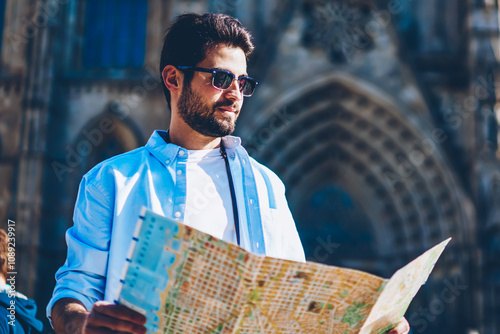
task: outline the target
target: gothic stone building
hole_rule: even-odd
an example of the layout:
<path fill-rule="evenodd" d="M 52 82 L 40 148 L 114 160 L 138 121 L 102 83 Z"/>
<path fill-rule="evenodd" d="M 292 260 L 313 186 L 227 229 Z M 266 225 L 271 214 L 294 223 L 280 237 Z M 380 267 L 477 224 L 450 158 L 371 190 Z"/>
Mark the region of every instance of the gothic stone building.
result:
<path fill-rule="evenodd" d="M 6 227 L 8 219 L 16 223 L 17 287 L 38 302 L 41 316 L 54 286 L 53 274 L 65 259 L 64 231 L 72 224 L 73 206 L 80 177 L 101 159 L 142 146 L 155 128 L 168 128 L 169 114 L 159 82 L 158 61 L 164 30 L 178 13 L 214 11 L 234 15 L 254 32 L 257 51 L 249 65 L 249 73 L 261 81 L 256 96 L 247 99 L 236 130 L 251 155 L 274 170 L 284 181 L 290 204 L 309 260 L 365 270 L 386 277 L 430 247 L 449 237 L 453 238 L 428 281 L 412 303 L 406 315 L 416 333 L 500 333 L 500 166 L 498 150 L 498 124 L 500 117 L 496 88 L 499 54 L 498 4 L 496 0 L 256 0 L 252 1 L 234 0 L 0 0 L 0 226 Z"/>

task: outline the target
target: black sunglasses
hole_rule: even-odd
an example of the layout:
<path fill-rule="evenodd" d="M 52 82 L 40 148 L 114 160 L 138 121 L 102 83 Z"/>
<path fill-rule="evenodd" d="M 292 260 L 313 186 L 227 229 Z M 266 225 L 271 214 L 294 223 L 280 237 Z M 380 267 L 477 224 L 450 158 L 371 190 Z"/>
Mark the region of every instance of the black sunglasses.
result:
<path fill-rule="evenodd" d="M 186 70 L 204 72 L 208 73 L 212 73 L 212 83 L 213 87 L 223 90 L 228 89 L 236 78 L 234 74 L 228 71 L 217 69 L 211 69 L 198 67 L 188 66 L 175 66 L 179 69 L 184 71 Z M 245 97 L 249 97 L 253 94 L 258 83 L 258 81 L 252 78 L 244 76 L 241 76 L 237 78 L 239 85 L 239 89 Z"/>

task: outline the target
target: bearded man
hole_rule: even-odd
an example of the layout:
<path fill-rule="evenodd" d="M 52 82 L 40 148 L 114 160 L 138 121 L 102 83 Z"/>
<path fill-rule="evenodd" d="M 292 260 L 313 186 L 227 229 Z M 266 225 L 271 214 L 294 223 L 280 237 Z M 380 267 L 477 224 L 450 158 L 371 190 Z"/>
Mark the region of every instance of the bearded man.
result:
<path fill-rule="evenodd" d="M 186 14 L 178 17 L 168 30 L 164 40 L 160 64 L 164 92 L 171 111 L 171 121 L 168 131 L 155 131 L 145 146 L 107 160 L 97 165 L 83 177 L 74 213 L 74 226 L 67 231 L 68 252 L 67 261 L 56 274 L 57 284 L 47 309 L 56 333 L 78 332 L 91 333 L 145 333 L 144 316 L 122 306 L 111 303 L 115 297 L 140 208 L 144 206 L 157 213 L 173 219 L 229 242 L 237 244 L 252 253 L 297 261 L 305 261 L 304 252 L 284 194 L 285 190 L 283 183 L 273 172 L 250 157 L 242 146 L 239 138 L 232 136 L 244 99 L 253 94 L 258 82 L 247 74 L 247 60 L 254 48 L 249 31 L 244 28 L 238 20 L 224 14 Z"/>

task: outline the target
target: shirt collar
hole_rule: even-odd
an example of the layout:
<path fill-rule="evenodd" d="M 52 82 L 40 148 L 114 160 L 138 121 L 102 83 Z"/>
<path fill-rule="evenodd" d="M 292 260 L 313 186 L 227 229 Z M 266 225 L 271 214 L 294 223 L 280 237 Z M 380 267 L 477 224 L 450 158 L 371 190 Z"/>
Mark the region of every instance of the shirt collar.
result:
<path fill-rule="evenodd" d="M 227 149 L 231 149 L 241 145 L 241 138 L 234 136 L 226 136 L 222 138 L 222 139 L 224 146 Z"/>
<path fill-rule="evenodd" d="M 186 156 L 188 151 L 174 144 L 170 143 L 167 144 L 163 138 L 167 136 L 167 131 L 161 130 L 155 130 L 149 139 L 145 147 L 150 153 L 158 159 L 161 163 L 167 167 L 169 165 L 176 159 L 180 152 L 184 152 L 179 155 Z"/>
<path fill-rule="evenodd" d="M 187 158 L 188 154 L 187 150 L 177 145 L 170 143 L 167 144 L 164 138 L 167 138 L 168 132 L 164 130 L 155 130 L 149 139 L 145 147 L 148 151 L 160 161 L 163 165 L 167 166 L 171 164 L 177 157 L 183 157 Z M 233 149 L 241 145 L 241 138 L 234 136 L 226 136 L 222 138 L 223 144 L 226 149 Z"/>

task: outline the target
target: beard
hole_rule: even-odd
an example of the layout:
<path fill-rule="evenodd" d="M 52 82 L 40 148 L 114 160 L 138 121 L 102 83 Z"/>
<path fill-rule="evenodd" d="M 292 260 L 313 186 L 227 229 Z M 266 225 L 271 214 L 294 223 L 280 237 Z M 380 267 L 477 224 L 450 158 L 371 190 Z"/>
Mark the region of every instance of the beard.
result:
<path fill-rule="evenodd" d="M 210 137 L 221 137 L 232 134 L 234 132 L 237 113 L 234 118 L 221 112 L 220 115 L 216 115 L 218 107 L 231 106 L 235 104 L 228 100 L 215 103 L 212 105 L 204 102 L 199 94 L 191 90 L 190 85 L 184 85 L 178 103 L 178 110 L 180 116 L 188 126 L 200 134 Z"/>

